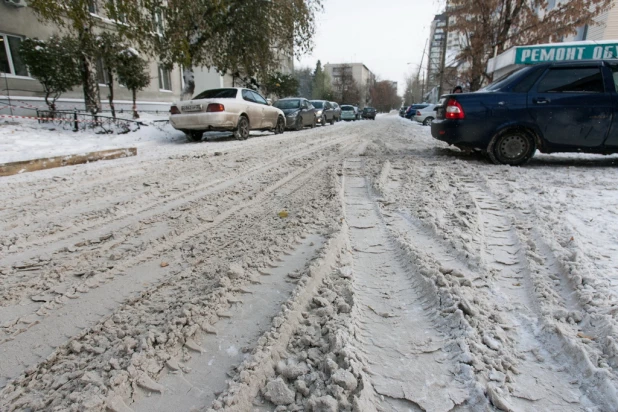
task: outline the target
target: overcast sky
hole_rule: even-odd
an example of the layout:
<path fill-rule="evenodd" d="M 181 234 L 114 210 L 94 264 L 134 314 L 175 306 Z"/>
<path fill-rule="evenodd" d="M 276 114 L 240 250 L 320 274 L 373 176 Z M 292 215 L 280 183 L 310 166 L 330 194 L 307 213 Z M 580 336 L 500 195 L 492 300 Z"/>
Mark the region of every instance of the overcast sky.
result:
<path fill-rule="evenodd" d="M 383 80 L 391 80 L 399 82 L 399 95 L 404 94 L 404 74 L 417 71 L 423 53 L 423 49 L 429 34 L 430 25 L 434 15 L 440 11 L 442 2 L 438 0 L 324 0 L 324 12 L 317 16 L 317 32 L 314 40 L 315 44 L 313 52 L 302 57 L 300 61 L 295 61 L 296 68 L 308 66 L 314 68 L 318 59 L 324 64 L 329 63 L 362 62 L 377 76 Z M 422 64 L 426 67 L 426 56 Z M 415 64 L 407 65 L 410 61 Z"/>

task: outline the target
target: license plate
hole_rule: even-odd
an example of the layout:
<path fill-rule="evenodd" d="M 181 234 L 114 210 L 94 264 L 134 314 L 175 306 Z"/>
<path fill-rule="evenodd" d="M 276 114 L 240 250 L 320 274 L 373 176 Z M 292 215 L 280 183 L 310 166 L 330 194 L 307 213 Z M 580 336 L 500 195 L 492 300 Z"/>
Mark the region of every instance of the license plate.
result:
<path fill-rule="evenodd" d="M 201 111 L 202 109 L 202 105 L 186 105 L 181 107 L 183 112 L 188 112 Z"/>

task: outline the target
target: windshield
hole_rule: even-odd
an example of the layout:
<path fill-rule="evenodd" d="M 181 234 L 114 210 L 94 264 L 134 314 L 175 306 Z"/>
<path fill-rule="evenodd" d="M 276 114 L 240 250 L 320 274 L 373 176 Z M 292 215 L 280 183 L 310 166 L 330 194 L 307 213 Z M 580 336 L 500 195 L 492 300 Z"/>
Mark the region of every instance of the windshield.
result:
<path fill-rule="evenodd" d="M 300 109 L 300 100 L 298 99 L 286 99 L 284 100 L 277 100 L 277 102 L 272 106 L 274 106 L 278 109 L 284 110 L 289 109 Z"/>
<path fill-rule="evenodd" d="M 341 106 L 341 110 L 344 111 L 354 111 L 354 107 L 353 106 L 343 105 L 345 106 Z"/>
<path fill-rule="evenodd" d="M 281 109 L 281 110 L 290 109 L 296 109 L 300 108 L 300 100 L 298 99 L 291 99 L 287 100 L 280 100 L 275 103 L 274 104 L 275 107 Z"/>
<path fill-rule="evenodd" d="M 323 102 L 319 101 L 311 101 L 312 105 L 316 108 L 323 108 Z"/>
<path fill-rule="evenodd" d="M 374 111 L 375 111 L 375 109 L 370 107 L 368 108 L 364 108 L 363 110 L 367 112 Z"/>
<path fill-rule="evenodd" d="M 202 99 L 225 98 L 236 98 L 237 94 L 237 89 L 210 89 L 212 90 L 207 90 L 199 94 L 193 98 L 193 100 Z"/>

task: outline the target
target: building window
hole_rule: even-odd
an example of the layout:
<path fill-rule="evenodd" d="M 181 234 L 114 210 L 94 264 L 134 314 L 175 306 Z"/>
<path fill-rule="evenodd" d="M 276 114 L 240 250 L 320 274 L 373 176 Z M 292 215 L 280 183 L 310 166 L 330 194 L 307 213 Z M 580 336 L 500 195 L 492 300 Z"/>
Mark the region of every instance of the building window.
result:
<path fill-rule="evenodd" d="M 122 23 L 126 23 L 127 21 L 127 17 L 125 13 L 120 13 L 117 8 L 118 4 L 118 0 L 109 0 L 110 5 L 111 3 L 111 8 L 113 9 L 116 19 L 116 21 Z"/>
<path fill-rule="evenodd" d="M 159 66 L 158 70 L 159 72 L 159 89 L 162 90 L 166 91 L 170 91 L 172 90 L 171 83 L 171 79 L 170 70 L 166 69 L 166 68 L 160 65 Z"/>
<path fill-rule="evenodd" d="M 98 14 L 98 11 L 97 0 L 87 0 L 87 7 L 89 12 L 93 14 Z"/>
<path fill-rule="evenodd" d="M 98 58 L 96 61 L 96 67 L 98 83 L 102 85 L 108 85 L 109 81 L 108 72 L 107 72 L 105 64 L 102 58 Z"/>
<path fill-rule="evenodd" d="M 163 36 L 164 32 L 164 15 L 163 11 L 159 9 L 159 10 L 155 11 L 153 17 L 154 28 L 156 33 L 161 36 Z"/>
<path fill-rule="evenodd" d="M 22 39 L 20 37 L 7 35 L 0 33 L 0 72 L 11 75 L 28 77 L 29 76 L 26 65 L 23 62 L 20 55 L 20 47 Z"/>

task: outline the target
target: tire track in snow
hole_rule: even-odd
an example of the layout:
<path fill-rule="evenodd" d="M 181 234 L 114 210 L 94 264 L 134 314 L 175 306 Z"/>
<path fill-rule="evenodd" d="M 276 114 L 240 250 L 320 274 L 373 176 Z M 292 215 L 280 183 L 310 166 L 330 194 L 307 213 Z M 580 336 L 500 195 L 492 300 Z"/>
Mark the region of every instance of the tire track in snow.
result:
<path fill-rule="evenodd" d="M 358 307 L 357 334 L 361 349 L 368 361 L 368 371 L 373 388 L 382 397 L 382 406 L 385 410 L 402 411 L 415 410 L 450 411 L 467 402 L 471 388 L 458 362 L 453 360 L 461 350 L 433 326 L 435 319 L 431 314 L 431 303 L 423 297 L 424 288 L 411 279 L 414 268 L 403 266 L 398 257 L 385 226 L 378 213 L 376 203 L 371 199 L 361 159 L 347 159 L 345 171 L 345 208 L 353 250 L 355 303 Z"/>
<path fill-rule="evenodd" d="M 474 357 L 483 364 L 481 376 L 486 380 L 488 398 L 495 406 L 515 410 L 548 410 L 559 405 L 561 409 L 579 411 L 597 404 L 603 410 L 610 410 L 616 398 L 615 389 L 605 373 L 590 366 L 575 347 L 550 325 L 546 324 L 540 315 L 540 309 L 521 245 L 508 217 L 501 207 L 487 192 L 479 190 L 472 180 L 464 178 L 460 183 L 473 200 L 481 238 L 479 267 L 473 260 L 462 261 L 460 253 L 447 247 L 418 220 L 402 211 L 394 214 L 392 221 L 398 236 L 403 239 L 402 247 L 409 248 L 426 267 L 427 273 L 434 271 L 438 284 L 449 289 L 450 293 L 460 299 L 456 306 L 465 313 L 470 323 L 476 330 L 476 335 L 469 344 Z"/>

